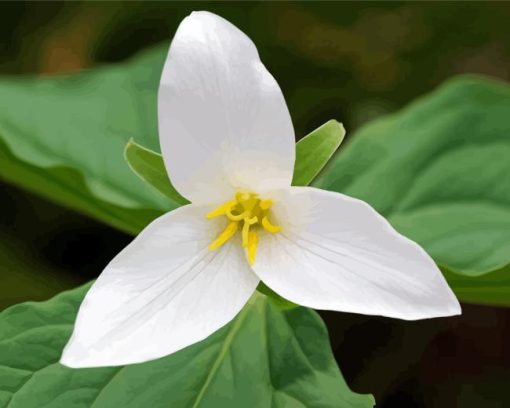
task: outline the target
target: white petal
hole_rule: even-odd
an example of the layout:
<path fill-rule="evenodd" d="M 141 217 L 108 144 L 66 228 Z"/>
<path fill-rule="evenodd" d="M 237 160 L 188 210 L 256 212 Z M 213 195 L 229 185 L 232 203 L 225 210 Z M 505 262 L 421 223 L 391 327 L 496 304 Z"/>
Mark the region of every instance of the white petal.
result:
<path fill-rule="evenodd" d="M 253 293 L 259 281 L 247 264 L 239 243 L 233 242 L 213 252 L 206 248 L 221 230 L 219 223 L 205 219 L 206 209 L 189 205 L 178 209 L 159 218 L 153 222 L 109 264 L 87 294 L 79 311 L 73 334 L 64 351 L 61 362 L 69 367 L 87 367 L 121 365 L 146 361 L 167 355 L 203 339 L 233 319 Z"/>
<path fill-rule="evenodd" d="M 159 134 L 161 148 L 170 179 L 179 192 L 194 203 L 220 202 L 231 197 L 234 190 L 248 190 L 262 193 L 271 189 L 290 186 L 295 156 L 295 141 L 292 123 L 283 95 L 277 83 L 261 62 L 255 46 L 247 36 L 229 22 L 209 12 L 194 12 L 182 21 L 172 42 L 162 76 L 158 96 Z"/>
<path fill-rule="evenodd" d="M 301 188 L 290 188 L 276 195 L 274 210 L 274 220 L 282 226 L 282 233 L 261 237 L 256 261 L 253 268 L 259 277 L 272 289 L 284 297 L 296 303 L 314 308 L 386 316 L 410 320 L 460 314 L 459 303 L 434 262 L 420 246 L 396 232 L 385 219 L 366 203 L 341 194 L 305 187 Z"/>

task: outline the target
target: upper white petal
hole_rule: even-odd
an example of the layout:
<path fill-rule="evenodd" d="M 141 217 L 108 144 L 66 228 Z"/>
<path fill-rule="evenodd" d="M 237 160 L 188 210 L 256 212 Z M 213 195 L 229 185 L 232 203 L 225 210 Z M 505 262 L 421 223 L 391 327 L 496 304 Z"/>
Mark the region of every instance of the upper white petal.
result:
<path fill-rule="evenodd" d="M 296 303 L 314 308 L 386 316 L 410 320 L 460 314 L 460 305 L 434 262 L 420 246 L 396 232 L 384 218 L 365 202 L 339 194 L 307 187 L 299 188 L 294 187 L 278 193 L 275 198 L 274 218 L 282 227 L 282 233 L 264 236 L 260 241 L 256 262 L 253 267 L 258 276 L 271 288 L 284 297 Z"/>
<path fill-rule="evenodd" d="M 158 96 L 158 114 L 160 143 L 166 167 L 172 182 L 179 192 L 194 203 L 205 203 L 218 202 L 230 198 L 235 190 L 247 190 L 262 193 L 270 189 L 290 186 L 295 156 L 295 141 L 292 123 L 283 95 L 277 83 L 261 62 L 255 46 L 249 38 L 232 24 L 220 17 L 208 12 L 194 12 L 182 21 L 173 39 L 163 71 Z"/>
<path fill-rule="evenodd" d="M 64 351 L 61 362 L 70 367 L 85 367 L 119 365 L 141 362 L 162 357 L 203 339 L 233 319 L 253 293 L 259 281 L 247 264 L 239 244 L 232 242 L 213 252 L 206 248 L 223 226 L 205 218 L 206 209 L 189 205 L 178 209 L 159 218 L 153 222 L 109 264 L 87 294 L 80 308 L 72 336 Z"/>

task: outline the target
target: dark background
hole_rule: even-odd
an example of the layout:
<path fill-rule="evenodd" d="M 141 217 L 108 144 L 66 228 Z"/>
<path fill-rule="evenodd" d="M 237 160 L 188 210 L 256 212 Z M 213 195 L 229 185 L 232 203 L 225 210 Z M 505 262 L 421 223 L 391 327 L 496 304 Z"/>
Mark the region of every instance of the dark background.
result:
<path fill-rule="evenodd" d="M 234 23 L 251 37 L 258 47 L 262 59 L 282 87 L 294 121 L 298 138 L 332 117 L 342 121 L 350 134 L 367 120 L 393 111 L 432 89 L 447 78 L 460 73 L 481 73 L 510 81 L 510 2 L 456 3 L 343 2 L 257 3 L 253 2 L 173 3 L 154 2 L 42 3 L 2 2 L 0 6 L 0 73 L 9 75 L 72 72 L 102 64 L 121 61 L 149 45 L 170 40 L 180 20 L 193 10 L 205 9 L 219 14 Z M 510 407 L 510 313 L 509 309 L 464 305 L 461 317 L 412 322 L 337 313 L 321 313 L 328 325 L 336 358 L 349 384 L 355 391 L 374 393 L 379 407 Z M 0 184 L 0 309 L 21 301 L 46 299 L 59 291 L 76 286 L 97 276 L 108 261 L 131 240 L 129 236 L 11 186 Z"/>

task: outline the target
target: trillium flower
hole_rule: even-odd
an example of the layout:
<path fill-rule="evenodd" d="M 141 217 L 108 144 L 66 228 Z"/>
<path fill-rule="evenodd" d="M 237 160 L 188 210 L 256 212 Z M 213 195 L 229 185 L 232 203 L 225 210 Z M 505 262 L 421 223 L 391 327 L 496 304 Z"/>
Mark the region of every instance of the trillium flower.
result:
<path fill-rule="evenodd" d="M 365 202 L 340 194 L 309 187 L 291 187 L 295 154 L 295 137 L 289 112 L 278 84 L 261 62 L 256 48 L 249 38 L 226 20 L 207 12 L 195 12 L 182 21 L 173 39 L 163 71 L 158 96 L 159 137 L 166 168 L 175 188 L 192 203 L 157 218 L 111 261 L 89 291 L 80 308 L 72 337 L 64 350 L 61 363 L 73 367 L 122 365 L 146 361 L 170 354 L 205 338 L 233 319 L 252 295 L 261 280 L 274 291 L 292 302 L 312 308 L 386 316 L 410 320 L 460 314 L 459 304 L 434 262 L 420 246 L 396 232 L 389 223 Z"/>

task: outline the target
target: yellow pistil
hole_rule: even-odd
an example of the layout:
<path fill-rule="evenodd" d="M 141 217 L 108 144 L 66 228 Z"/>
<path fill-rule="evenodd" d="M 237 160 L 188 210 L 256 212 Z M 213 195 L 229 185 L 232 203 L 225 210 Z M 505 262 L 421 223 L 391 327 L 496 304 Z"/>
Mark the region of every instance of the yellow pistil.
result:
<path fill-rule="evenodd" d="M 242 230 L 242 246 L 247 248 L 249 239 L 250 226 L 256 224 L 258 220 L 257 216 L 254 217 L 250 219 L 244 219 L 244 224 Z"/>
<path fill-rule="evenodd" d="M 229 224 L 216 240 L 209 245 L 209 250 L 215 250 L 224 244 L 233 237 L 239 228 L 241 228 L 242 245 L 246 250 L 248 261 L 250 265 L 254 265 L 259 239 L 258 233 L 261 227 L 265 230 L 271 233 L 277 233 L 281 231 L 280 227 L 271 223 L 267 217 L 273 202 L 267 199 L 262 200 L 254 193 L 239 192 L 235 194 L 235 199 L 220 206 L 207 214 L 208 219 L 214 218 L 223 215 L 229 220 Z"/>

